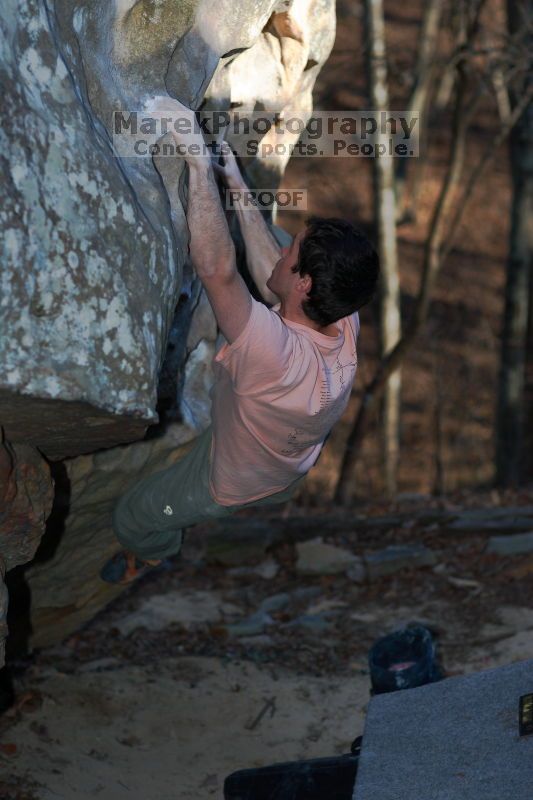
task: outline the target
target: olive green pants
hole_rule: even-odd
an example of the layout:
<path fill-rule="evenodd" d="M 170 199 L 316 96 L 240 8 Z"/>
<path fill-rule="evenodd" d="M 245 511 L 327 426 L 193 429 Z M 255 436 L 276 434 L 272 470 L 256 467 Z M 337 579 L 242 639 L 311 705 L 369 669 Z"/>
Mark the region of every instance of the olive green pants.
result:
<path fill-rule="evenodd" d="M 212 519 L 228 516 L 243 508 L 276 504 L 288 501 L 304 480 L 305 475 L 298 478 L 285 489 L 256 501 L 226 507 L 215 502 L 209 491 L 209 461 L 212 429 L 210 425 L 198 438 L 194 445 L 178 462 L 135 483 L 118 501 L 113 512 L 113 528 L 117 538 L 124 548 L 134 553 L 142 559 L 160 559 L 178 553 L 181 548 L 184 528 Z"/>

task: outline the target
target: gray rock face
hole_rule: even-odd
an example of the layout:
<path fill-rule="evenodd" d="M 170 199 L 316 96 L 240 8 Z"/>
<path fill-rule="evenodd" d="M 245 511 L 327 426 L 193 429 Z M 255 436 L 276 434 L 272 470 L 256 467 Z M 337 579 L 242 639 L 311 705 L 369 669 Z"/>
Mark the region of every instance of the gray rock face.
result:
<path fill-rule="evenodd" d="M 25 577 L 32 593 L 30 647 L 40 647 L 55 643 L 88 620 L 122 591 L 123 587 L 103 582 L 99 576 L 100 568 L 120 547 L 113 534 L 111 523 L 112 510 L 118 496 L 137 480 L 160 469 L 164 469 L 184 454 L 193 443 L 196 431 L 181 425 L 170 426 L 165 436 L 65 461 L 66 474 L 60 486 L 56 487 L 56 500 L 59 507 L 69 510 L 63 516 L 61 532 L 58 525 L 49 526 L 37 559 L 26 568 Z"/>
<path fill-rule="evenodd" d="M 3 37 L 0 46 L 3 98 L 0 223 L 5 246 L 1 282 L 0 321 L 0 390 L 2 417 L 7 439 L 34 442 L 53 458 L 93 449 L 92 434 L 104 427 L 108 444 L 140 436 L 148 423 L 155 421 L 156 379 L 178 279 L 178 258 L 165 217 L 149 220 L 118 160 L 113 155 L 105 130 L 98 125 L 85 94 L 81 71 L 76 75 L 64 57 L 51 10 L 35 0 L 9 1 L 3 7 Z M 54 412 L 41 424 L 42 400 L 54 400 Z M 70 443 L 64 433 L 74 424 L 83 427 Z M 23 419 L 21 415 L 17 394 L 25 396 Z M 69 402 L 88 404 L 73 410 Z M 122 431 L 120 417 L 127 421 Z"/>
<path fill-rule="evenodd" d="M 313 110 L 312 91 L 318 74 L 333 47 L 336 21 L 334 4 L 328 0 L 297 0 L 297 2 L 279 2 L 274 10 L 284 12 L 274 14 L 250 48 L 242 53 L 228 64 L 219 66 L 207 91 L 208 107 L 218 107 L 222 101 L 228 101 L 243 114 L 261 110 L 262 115 L 277 112 L 282 120 L 294 116 L 307 122 Z M 273 155 L 268 158 L 259 157 L 244 159 L 248 177 L 252 184 L 260 188 L 277 188 L 289 159 L 289 149 L 284 149 L 283 155 Z M 297 133 L 287 135 L 287 130 L 281 135 L 274 125 L 261 140 L 262 145 L 275 145 L 282 140 L 285 146 L 296 143 L 299 137 Z M 232 134 L 227 139 L 241 150 L 246 136 Z"/>
<path fill-rule="evenodd" d="M 0 442 L 0 541 L 2 545 L 0 556 L 0 667 L 4 661 L 4 641 L 7 634 L 7 624 L 8 594 L 3 580 L 7 571 L 32 559 L 39 545 L 46 520 L 52 508 L 53 496 L 53 484 L 48 466 L 36 449 L 28 445 L 11 446 Z"/>
<path fill-rule="evenodd" d="M 5 246 L 0 288 L 0 422 L 7 441 L 31 443 L 52 460 L 64 460 L 69 482 L 61 531 L 48 531 L 57 541 L 52 558 L 34 564 L 25 572 L 33 597 L 33 644 L 55 642 L 93 614 L 120 590 L 99 583 L 98 568 L 115 547 L 110 527 L 110 512 L 119 494 L 146 471 L 161 469 L 207 423 L 216 332 L 213 316 L 188 261 L 186 169 L 181 159 L 118 159 L 113 152 L 112 111 L 138 110 L 148 94 L 167 93 L 192 107 L 221 108 L 233 104 L 246 111 L 311 113 L 311 91 L 319 70 L 331 49 L 335 32 L 334 1 L 224 0 L 215 8 L 205 0 L 115 0 L 5 0 L 0 28 L 0 68 L 3 90 L 0 173 L 0 221 Z M 288 159 L 254 160 L 245 165 L 255 186 L 276 187 Z M 148 425 L 158 422 L 157 399 L 169 410 L 164 437 L 122 448 L 115 445 L 141 439 Z M 167 191 L 181 200 L 171 214 Z"/>
<path fill-rule="evenodd" d="M 449 679 L 417 688 L 378 695 L 371 699 L 365 725 L 361 755 L 352 800 L 413 798 L 443 800 L 500 800 L 510 798 L 517 800 L 530 800 L 533 777 L 533 736 L 519 736 L 519 698 L 531 692 L 533 661 L 522 661 L 502 668 Z"/>

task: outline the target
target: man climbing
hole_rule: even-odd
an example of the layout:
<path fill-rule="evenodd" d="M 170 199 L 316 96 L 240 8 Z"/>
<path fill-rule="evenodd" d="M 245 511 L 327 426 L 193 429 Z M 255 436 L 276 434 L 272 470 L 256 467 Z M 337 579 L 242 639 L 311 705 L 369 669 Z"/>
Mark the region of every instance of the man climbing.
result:
<path fill-rule="evenodd" d="M 357 365 L 358 311 L 375 293 L 379 270 L 378 256 L 368 239 L 348 221 L 311 217 L 289 246 L 281 248 L 258 210 L 237 210 L 246 250 L 247 265 L 265 304 L 254 300 L 237 268 L 235 253 L 215 179 L 215 171 L 231 190 L 247 189 L 231 149 L 223 143 L 224 165 L 215 165 L 208 156 L 186 155 L 189 173 L 187 220 L 190 232 L 190 260 L 203 286 L 225 341 L 213 358 L 212 422 L 182 459 L 168 468 L 140 480 L 119 499 L 113 514 L 114 532 L 124 549 L 104 566 L 101 576 L 111 582 L 128 583 L 147 568 L 180 551 L 184 528 L 208 519 L 229 515 L 242 508 L 284 502 L 291 497 L 317 459 L 325 440 L 348 403 Z M 193 112 L 175 100 L 157 97 L 147 109 L 154 118 L 189 119 L 192 133 L 171 133 L 184 150 L 200 152 L 204 142 Z"/>

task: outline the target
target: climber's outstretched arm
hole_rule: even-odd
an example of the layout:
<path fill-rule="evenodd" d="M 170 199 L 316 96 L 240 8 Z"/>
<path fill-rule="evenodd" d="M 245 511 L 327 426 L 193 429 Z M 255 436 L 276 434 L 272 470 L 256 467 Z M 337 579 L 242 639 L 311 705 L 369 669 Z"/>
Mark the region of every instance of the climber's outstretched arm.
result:
<path fill-rule="evenodd" d="M 251 312 L 251 296 L 247 287 L 236 266 L 235 250 L 220 201 L 218 190 L 210 162 L 196 157 L 188 160 L 189 172 L 189 188 L 187 217 L 190 233 L 190 255 L 192 263 L 205 289 L 221 331 L 228 343 L 233 342 L 245 327 Z"/>
<path fill-rule="evenodd" d="M 192 155 L 192 153 L 203 153 L 204 141 L 193 111 L 172 98 L 161 96 L 153 98 L 144 105 L 152 117 L 169 121 L 182 120 L 182 125 L 171 125 L 171 133 L 176 142 L 180 145 L 189 169 L 187 220 L 190 233 L 190 255 L 192 264 L 205 289 L 219 327 L 228 343 L 233 342 L 245 327 L 251 312 L 252 300 L 248 289 L 236 266 L 235 250 L 222 207 L 209 155 Z M 169 197 L 171 204 L 177 202 L 177 198 Z"/>
<path fill-rule="evenodd" d="M 281 247 L 269 229 L 259 209 L 249 204 L 245 206 L 243 198 L 248 188 L 240 171 L 234 155 L 228 143 L 223 141 L 222 148 L 223 165 L 214 164 L 215 171 L 224 181 L 229 191 L 234 192 L 233 200 L 241 231 L 245 244 L 247 265 L 251 275 L 261 295 L 266 302 L 273 305 L 279 302 L 280 298 L 265 285 L 277 262 L 282 256 Z"/>

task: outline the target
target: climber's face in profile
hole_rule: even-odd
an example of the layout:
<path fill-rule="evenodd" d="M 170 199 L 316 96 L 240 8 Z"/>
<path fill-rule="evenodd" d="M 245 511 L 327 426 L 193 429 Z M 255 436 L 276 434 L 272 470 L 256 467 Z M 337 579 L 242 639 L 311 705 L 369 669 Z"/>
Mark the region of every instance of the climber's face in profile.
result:
<path fill-rule="evenodd" d="M 293 293 L 296 286 L 301 277 L 297 271 L 293 273 L 292 268 L 298 264 L 300 244 L 306 233 L 306 228 L 295 236 L 290 246 L 281 248 L 281 257 L 277 262 L 266 284 L 269 289 L 282 299 L 286 299 Z"/>

